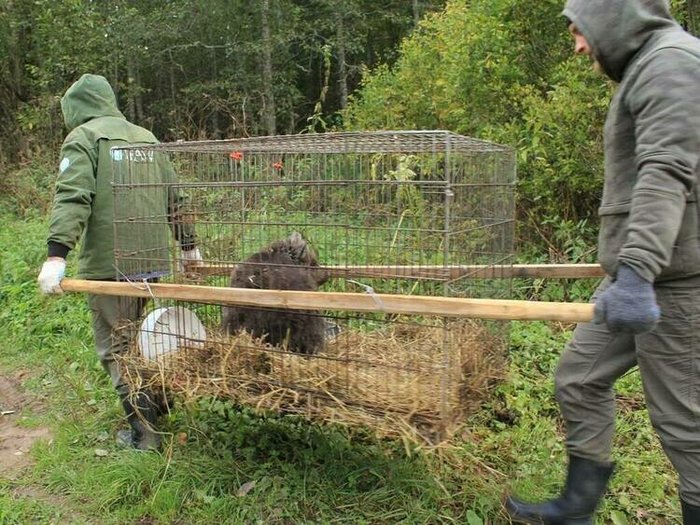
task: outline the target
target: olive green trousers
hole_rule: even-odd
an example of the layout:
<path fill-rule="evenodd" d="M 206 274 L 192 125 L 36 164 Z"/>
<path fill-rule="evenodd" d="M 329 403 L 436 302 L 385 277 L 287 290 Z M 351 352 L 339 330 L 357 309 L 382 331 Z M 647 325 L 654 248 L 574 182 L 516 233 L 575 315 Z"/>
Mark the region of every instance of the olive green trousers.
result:
<path fill-rule="evenodd" d="M 559 362 L 555 378 L 557 399 L 566 423 L 568 452 L 573 455 L 601 462 L 610 461 L 615 422 L 615 396 L 613 387 L 616 380 L 637 365 L 641 374 L 645 397 L 651 421 L 665 451 L 679 475 L 681 498 L 691 505 L 700 505 L 700 287 L 664 287 L 656 286 L 656 293 L 661 312 L 660 322 L 652 332 L 639 335 L 610 333 L 604 325 L 587 323 L 578 325 Z M 605 278 L 594 295 L 592 300 L 611 283 Z"/>
<path fill-rule="evenodd" d="M 92 325 L 96 349 L 100 362 L 111 379 L 113 385 L 120 396 L 127 396 L 129 392 L 129 387 L 125 384 L 117 362 L 115 356 L 128 350 L 133 331 L 124 329 L 124 323 L 137 321 L 141 315 L 147 300 L 142 298 L 124 297 L 90 294 L 87 299 L 92 315 Z"/>

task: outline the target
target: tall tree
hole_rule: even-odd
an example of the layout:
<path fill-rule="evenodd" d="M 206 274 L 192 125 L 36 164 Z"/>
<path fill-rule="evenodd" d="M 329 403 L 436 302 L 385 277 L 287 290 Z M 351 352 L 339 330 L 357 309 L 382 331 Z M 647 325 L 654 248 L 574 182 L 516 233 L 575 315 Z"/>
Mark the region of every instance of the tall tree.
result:
<path fill-rule="evenodd" d="M 264 127 L 268 135 L 272 135 L 276 134 L 276 115 L 275 100 L 273 86 L 273 75 L 272 52 L 273 46 L 271 36 L 270 4 L 268 0 L 261 0 L 262 60 L 263 96 L 263 117 Z"/>
<path fill-rule="evenodd" d="M 28 94 L 25 70 L 25 58 L 29 48 L 30 32 L 30 26 L 27 22 L 32 4 L 9 0 L 0 7 L 0 66 L 5 73 L 0 76 L 0 127 L 5 131 L 0 138 L 0 165 L 5 161 L 14 161 L 17 157 L 16 153 L 21 149 L 21 135 L 15 131 L 18 125 L 17 118 L 17 112 L 20 105 L 28 101 Z"/>
<path fill-rule="evenodd" d="M 344 18 L 342 12 L 337 11 L 336 20 L 336 41 L 338 69 L 339 101 L 339 105 L 340 109 L 344 109 L 347 105 L 348 97 L 348 75 L 346 49 L 346 34 Z"/>
<path fill-rule="evenodd" d="M 687 24 L 689 31 L 693 33 L 696 36 L 700 36 L 700 0 L 687 0 L 686 4 L 687 14 Z"/>

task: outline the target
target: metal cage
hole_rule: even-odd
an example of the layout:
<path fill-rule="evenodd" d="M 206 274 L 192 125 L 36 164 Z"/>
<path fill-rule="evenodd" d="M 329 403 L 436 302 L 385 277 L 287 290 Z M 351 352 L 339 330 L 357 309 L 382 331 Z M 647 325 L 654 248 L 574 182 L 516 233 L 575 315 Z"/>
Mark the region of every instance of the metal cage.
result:
<path fill-rule="evenodd" d="M 335 293 L 362 292 L 377 298 L 376 312 L 334 309 L 332 300 L 324 310 L 261 309 L 258 318 L 249 304 L 245 309 L 202 302 L 158 301 L 157 307 L 178 306 L 194 312 L 207 331 L 206 341 L 188 336 L 176 354 L 196 361 L 186 366 L 160 358 L 157 369 L 168 387 L 182 392 L 224 394 L 247 404 L 342 421 L 345 412 L 364 422 L 395 422 L 441 434 L 476 403 L 489 383 L 505 344 L 503 323 L 470 321 L 426 314 L 398 315 L 383 313 L 379 294 L 460 298 L 508 298 L 511 284 L 498 270 L 512 263 L 516 173 L 513 149 L 445 131 L 386 131 L 330 133 L 136 146 L 112 150 L 115 254 L 118 279 L 141 285 L 143 280 L 224 287 L 249 279 L 245 287 L 286 289 Z M 302 261 L 261 257 L 275 242 L 299 239 L 315 258 Z M 261 329 L 228 330 L 221 320 L 230 311 L 242 318 L 262 320 L 263 326 L 286 326 L 287 335 L 277 338 Z M 183 230 L 193 230 L 203 261 L 195 266 L 183 266 Z M 321 342 L 307 350 L 293 347 L 295 331 L 323 331 Z M 302 368 L 323 368 L 326 379 L 305 377 Z M 130 320 L 135 335 L 145 329 L 140 320 Z M 207 367 L 214 353 L 220 354 L 216 366 Z M 232 360 L 223 374 L 222 358 Z M 197 378 L 182 377 L 184 368 Z M 393 345 L 390 359 L 383 352 Z M 264 282 L 263 275 L 279 277 Z M 232 277 L 234 271 L 251 274 Z"/>

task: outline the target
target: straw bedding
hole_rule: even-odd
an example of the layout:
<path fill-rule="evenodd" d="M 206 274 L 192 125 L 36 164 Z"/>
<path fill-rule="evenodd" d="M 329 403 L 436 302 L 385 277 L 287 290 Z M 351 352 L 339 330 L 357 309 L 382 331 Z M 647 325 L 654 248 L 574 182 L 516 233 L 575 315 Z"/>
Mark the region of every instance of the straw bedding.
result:
<path fill-rule="evenodd" d="M 348 329 L 327 344 L 322 352 L 314 356 L 301 355 L 274 348 L 244 332 L 234 336 L 210 334 L 207 341 L 183 346 L 178 352 L 151 361 L 141 357 L 135 344 L 130 352 L 119 359 L 127 381 L 134 388 L 147 387 L 189 399 L 206 396 L 225 398 L 239 404 L 265 411 L 302 414 L 314 421 L 366 426 L 382 437 L 401 437 L 434 443 L 449 437 L 466 415 L 479 406 L 493 384 L 502 376 L 504 339 L 479 321 L 461 319 L 444 326 L 428 326 L 407 322 L 394 322 L 372 331 Z"/>

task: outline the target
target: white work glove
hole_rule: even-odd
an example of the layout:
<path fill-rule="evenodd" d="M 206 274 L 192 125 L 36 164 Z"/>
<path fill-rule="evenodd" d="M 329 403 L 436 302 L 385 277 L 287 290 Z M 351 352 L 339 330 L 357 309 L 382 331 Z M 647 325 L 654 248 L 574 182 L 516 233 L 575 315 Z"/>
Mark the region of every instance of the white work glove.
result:
<path fill-rule="evenodd" d="M 194 267 L 201 265 L 203 263 L 203 259 L 199 248 L 195 247 L 194 249 L 188 250 L 181 250 L 180 254 L 180 258 L 178 260 L 178 269 L 180 273 L 185 273 L 183 272 L 189 271 Z"/>
<path fill-rule="evenodd" d="M 60 283 L 65 274 L 66 263 L 65 259 L 58 257 L 49 257 L 43 264 L 38 278 L 38 282 L 41 292 L 45 294 L 59 294 L 63 293 Z"/>

